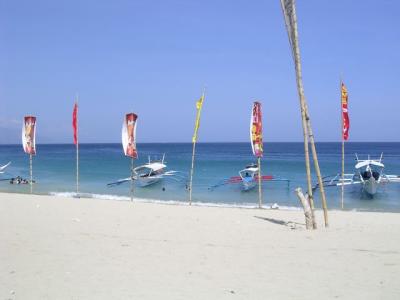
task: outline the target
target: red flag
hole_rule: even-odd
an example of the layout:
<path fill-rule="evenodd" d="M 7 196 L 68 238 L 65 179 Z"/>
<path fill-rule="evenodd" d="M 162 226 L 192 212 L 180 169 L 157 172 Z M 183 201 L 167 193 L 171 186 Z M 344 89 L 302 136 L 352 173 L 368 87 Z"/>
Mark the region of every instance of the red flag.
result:
<path fill-rule="evenodd" d="M 343 140 L 348 140 L 349 134 L 350 123 L 348 111 L 348 95 L 347 90 L 343 82 L 341 85 L 341 97 L 342 117 L 342 136 Z"/>
<path fill-rule="evenodd" d="M 73 132 L 74 144 L 77 145 L 78 143 L 78 104 L 76 103 L 74 104 L 73 115 L 72 124 L 73 128 Z"/>

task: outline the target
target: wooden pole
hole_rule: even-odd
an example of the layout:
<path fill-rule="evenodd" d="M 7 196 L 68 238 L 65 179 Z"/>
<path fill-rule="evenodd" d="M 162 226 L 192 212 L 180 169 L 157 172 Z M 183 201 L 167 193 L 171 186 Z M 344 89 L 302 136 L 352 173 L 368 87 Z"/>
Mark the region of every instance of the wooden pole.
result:
<path fill-rule="evenodd" d="M 306 225 L 306 229 L 312 229 L 313 227 L 313 217 L 312 210 L 310 206 L 309 202 L 304 195 L 301 188 L 299 187 L 295 189 L 295 192 L 301 203 L 303 207 L 305 217 Z"/>
<path fill-rule="evenodd" d="M 342 95 L 342 84 L 343 82 L 341 78 L 340 83 L 340 93 L 341 93 L 340 98 L 340 102 L 341 122 L 341 128 L 342 148 L 342 172 L 341 176 L 342 180 L 341 191 L 341 209 L 344 209 L 344 183 L 345 161 L 344 163 L 345 157 L 345 151 L 344 147 L 345 147 L 344 143 L 343 128 L 343 124 L 344 118 L 343 120 Z"/>
<path fill-rule="evenodd" d="M 78 108 L 76 109 L 78 109 L 76 117 L 76 134 L 77 138 L 76 149 L 76 194 L 78 198 L 79 196 L 79 122 L 78 117 L 79 111 L 79 107 L 77 106 Z M 78 106 L 78 95 L 76 102 Z"/>
<path fill-rule="evenodd" d="M 313 156 L 314 166 L 316 173 L 319 186 L 320 193 L 323 211 L 324 213 L 324 223 L 325 227 L 329 227 L 328 219 L 327 204 L 326 200 L 324 187 L 322 178 L 319 165 L 318 158 L 315 145 L 314 137 L 311 124 L 311 121 L 308 115 L 308 108 L 306 103 L 306 112 L 308 128 L 310 144 L 311 144 L 312 154 Z"/>
<path fill-rule="evenodd" d="M 32 155 L 31 153 L 29 157 L 30 169 L 30 192 L 32 195 L 33 191 L 33 172 L 32 159 Z"/>
<path fill-rule="evenodd" d="M 190 176 L 189 193 L 189 205 L 193 204 L 192 203 L 192 188 L 193 178 L 194 166 L 195 150 L 196 142 L 193 142 L 192 155 L 191 169 Z"/>
<path fill-rule="evenodd" d="M 342 172 L 341 176 L 342 178 L 341 193 L 341 209 L 344 209 L 344 182 L 345 164 L 345 159 L 344 144 L 344 140 L 342 137 Z"/>
<path fill-rule="evenodd" d="M 262 158 L 258 157 L 258 188 L 259 204 L 259 208 L 262 208 L 262 182 L 261 163 L 261 159 Z"/>
<path fill-rule="evenodd" d="M 130 190 L 131 198 L 131 202 L 133 202 L 134 188 L 134 160 L 135 159 L 131 158 L 131 185 Z"/>
<path fill-rule="evenodd" d="M 314 210 L 314 206 L 311 175 L 309 150 L 308 137 L 309 127 L 307 123 L 308 118 L 307 113 L 306 100 L 304 94 L 304 90 L 302 80 L 301 68 L 300 59 L 300 51 L 298 45 L 297 19 L 294 10 L 293 15 L 294 15 L 293 30 L 294 38 L 292 46 L 293 50 L 293 56 L 295 64 L 296 78 L 298 92 L 299 96 L 301 112 L 303 133 L 304 144 L 305 158 L 306 171 L 307 183 L 307 190 L 308 198 L 311 207 L 313 219 L 313 228 L 316 229 L 317 227 L 315 220 Z M 293 11 L 295 8 L 293 5 Z"/>

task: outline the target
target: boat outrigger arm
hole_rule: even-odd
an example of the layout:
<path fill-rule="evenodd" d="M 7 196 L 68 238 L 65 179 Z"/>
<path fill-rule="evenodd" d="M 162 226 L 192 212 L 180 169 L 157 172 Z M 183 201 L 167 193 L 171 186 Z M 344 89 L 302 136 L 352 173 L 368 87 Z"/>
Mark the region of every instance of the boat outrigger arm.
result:
<path fill-rule="evenodd" d="M 381 154 L 380 160 L 373 160 L 369 157 L 365 160 L 359 160 L 356 153 L 356 158 L 355 173 L 351 174 L 344 174 L 343 179 L 341 174 L 327 176 L 323 178 L 323 183 L 324 187 L 339 186 L 357 185 L 361 185 L 363 190 L 364 191 L 369 194 L 372 195 L 376 194 L 381 184 L 394 183 L 400 183 L 400 175 L 390 175 L 384 174 L 383 170 L 385 166 L 382 162 L 383 154 Z M 316 184 L 313 189 L 317 189 L 320 184 Z"/>
<path fill-rule="evenodd" d="M 0 174 L 3 174 L 5 169 L 11 164 L 11 161 L 6 164 L 7 165 L 0 166 Z"/>

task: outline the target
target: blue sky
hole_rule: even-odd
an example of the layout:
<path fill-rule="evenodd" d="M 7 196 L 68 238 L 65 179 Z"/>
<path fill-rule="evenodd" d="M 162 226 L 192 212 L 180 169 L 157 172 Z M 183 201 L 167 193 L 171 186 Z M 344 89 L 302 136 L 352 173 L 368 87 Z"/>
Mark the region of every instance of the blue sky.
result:
<path fill-rule="evenodd" d="M 293 66 L 279 0 L 229 1 L 193 1 L 189 0 L 139 1 L 43 1 L 0 0 L 0 143 L 19 143 L 22 118 L 27 113 L 38 117 L 37 143 L 72 142 L 71 116 L 75 94 L 79 92 L 80 110 L 80 142 L 119 142 L 123 114 L 132 111 L 139 115 L 137 132 L 139 142 L 191 142 L 195 116 L 195 101 L 200 97 L 203 86 L 207 87 L 199 135 L 199 142 L 232 141 L 248 141 L 249 120 L 252 101 L 259 100 L 263 103 L 264 141 L 302 141 L 299 107 Z M 397 13 L 400 9 L 400 1 L 297 0 L 297 8 L 305 90 L 317 141 L 340 141 L 340 99 L 339 82 L 341 75 L 348 88 L 351 124 L 350 141 L 399 141 L 400 83 L 400 20 Z"/>

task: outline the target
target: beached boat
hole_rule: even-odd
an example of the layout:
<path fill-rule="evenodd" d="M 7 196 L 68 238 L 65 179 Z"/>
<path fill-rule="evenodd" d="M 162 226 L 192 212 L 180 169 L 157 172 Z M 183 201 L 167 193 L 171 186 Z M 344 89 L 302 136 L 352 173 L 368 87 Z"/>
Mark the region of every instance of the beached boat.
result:
<path fill-rule="evenodd" d="M 384 173 L 384 165 L 382 161 L 383 157 L 383 153 L 378 160 L 374 160 L 369 157 L 365 160 L 360 160 L 356 153 L 356 157 L 355 172 L 352 174 L 344 174 L 344 177 L 342 178 L 341 174 L 330 176 L 325 177 L 323 182 L 324 186 L 336 186 L 359 185 L 362 187 L 362 191 L 371 196 L 373 196 L 377 193 L 379 189 L 382 184 L 391 183 L 400 183 L 400 175 L 388 175 Z M 313 188 L 317 188 L 320 186 L 318 184 Z"/>

